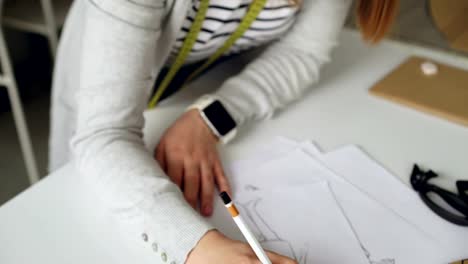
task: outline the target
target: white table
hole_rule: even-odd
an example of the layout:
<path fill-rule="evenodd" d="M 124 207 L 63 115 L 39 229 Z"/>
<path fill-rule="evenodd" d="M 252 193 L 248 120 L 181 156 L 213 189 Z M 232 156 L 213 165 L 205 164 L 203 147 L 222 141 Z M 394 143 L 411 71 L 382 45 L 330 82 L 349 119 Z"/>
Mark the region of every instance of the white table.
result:
<path fill-rule="evenodd" d="M 468 129 L 464 127 L 370 96 L 367 91 L 370 86 L 402 61 L 411 53 L 425 53 L 425 51 L 412 51 L 398 44 L 387 42 L 376 48 L 370 49 L 361 43 L 356 33 L 343 32 L 341 46 L 334 54 L 334 60 L 323 72 L 322 80 L 304 99 L 280 114 L 274 119 L 245 129 L 233 144 L 222 153 L 227 162 L 244 157 L 257 146 L 267 143 L 277 135 L 300 139 L 313 139 L 326 151 L 347 144 L 358 144 L 381 163 L 406 182 L 413 163 L 417 162 L 449 176 L 468 179 Z M 0 264 L 40 263 L 154 263 L 158 257 L 145 245 L 123 241 L 91 197 L 83 187 L 72 163 L 40 182 L 0 208 Z M 224 78 L 240 68 L 249 59 L 241 57 L 232 62 L 214 70 L 209 76 L 194 83 L 192 87 L 146 115 L 148 122 L 145 132 L 148 147 L 154 147 L 162 130 L 176 118 L 191 101 L 208 87 L 217 87 Z M 433 54 L 446 62 L 468 68 L 466 61 Z M 453 186 L 453 180 L 446 178 L 443 182 L 448 186 Z"/>

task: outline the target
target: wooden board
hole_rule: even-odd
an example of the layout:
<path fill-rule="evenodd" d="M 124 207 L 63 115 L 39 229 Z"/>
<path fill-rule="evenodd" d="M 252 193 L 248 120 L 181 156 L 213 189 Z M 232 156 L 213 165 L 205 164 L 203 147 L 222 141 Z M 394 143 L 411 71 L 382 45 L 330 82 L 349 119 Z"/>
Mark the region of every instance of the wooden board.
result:
<path fill-rule="evenodd" d="M 468 264 L 468 259 L 464 260 L 461 260 L 450 264 Z"/>
<path fill-rule="evenodd" d="M 421 70 L 421 64 L 427 60 L 421 58 L 413 57 L 402 64 L 396 69 L 372 87 L 369 93 L 389 99 L 398 103 L 406 105 L 449 120 L 463 125 L 468 126 L 468 72 L 460 69 L 437 63 L 439 70 L 438 74 L 431 76 L 424 75 Z"/>

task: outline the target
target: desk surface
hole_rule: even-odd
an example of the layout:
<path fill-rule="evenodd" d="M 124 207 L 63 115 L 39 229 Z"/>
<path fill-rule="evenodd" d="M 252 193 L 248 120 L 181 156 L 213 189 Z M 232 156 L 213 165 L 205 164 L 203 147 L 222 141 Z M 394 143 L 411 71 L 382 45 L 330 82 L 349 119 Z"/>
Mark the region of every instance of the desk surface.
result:
<path fill-rule="evenodd" d="M 453 185 L 453 178 L 468 178 L 468 129 L 464 127 L 397 105 L 369 95 L 368 88 L 410 55 L 418 53 L 388 41 L 375 48 L 370 48 L 361 43 L 356 33 L 345 31 L 341 37 L 341 45 L 334 53 L 334 61 L 324 69 L 321 82 L 303 99 L 271 120 L 243 129 L 236 141 L 221 153 L 227 162 L 245 157 L 253 147 L 267 143 L 276 136 L 285 136 L 299 140 L 310 139 L 315 141 L 325 150 L 330 150 L 346 144 L 357 144 L 406 183 L 411 167 L 414 162 L 430 167 L 448 178 L 440 181 L 447 186 Z M 139 263 L 154 263 L 154 256 L 150 250 L 120 241 L 112 225 L 104 224 L 106 220 L 83 188 L 72 163 L 41 181 L 0 208 L 0 264 L 33 263 L 134 263 L 137 258 Z M 147 123 L 145 130 L 145 139 L 149 147 L 154 146 L 163 130 L 173 121 L 194 98 L 211 87 L 218 87 L 224 78 L 239 70 L 240 65 L 244 65 L 248 58 L 243 56 L 217 68 L 207 76 L 194 83 L 190 89 L 164 103 L 156 110 L 146 113 Z M 442 62 L 468 68 L 468 62 L 437 55 Z"/>

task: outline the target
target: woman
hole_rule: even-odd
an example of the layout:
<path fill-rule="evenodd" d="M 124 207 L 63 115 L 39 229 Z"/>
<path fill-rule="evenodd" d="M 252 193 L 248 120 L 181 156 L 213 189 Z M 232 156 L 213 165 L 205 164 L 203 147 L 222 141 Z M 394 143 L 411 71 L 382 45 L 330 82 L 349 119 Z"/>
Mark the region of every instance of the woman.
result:
<path fill-rule="evenodd" d="M 267 0 L 76 0 L 65 25 L 58 56 L 54 82 L 51 139 L 50 170 L 57 168 L 73 157 L 80 172 L 84 178 L 135 237 L 142 237 L 142 243 L 151 243 L 163 262 L 186 263 L 258 263 L 248 245 L 228 239 L 205 222 L 194 209 L 200 201 L 200 212 L 206 216 L 211 215 L 215 185 L 221 190 L 230 190 L 216 151 L 217 141 L 227 141 L 237 128 L 250 121 L 267 118 L 276 110 L 295 100 L 318 79 L 319 68 L 329 59 L 330 51 L 335 43 L 352 0 Z M 230 79 L 217 91 L 200 99 L 167 130 L 155 152 L 156 162 L 151 153 L 146 150 L 142 139 L 143 113 L 149 101 L 152 106 L 167 94 L 165 88 L 182 77 L 171 77 L 170 71 L 178 73 L 177 65 L 197 63 L 211 58 L 214 53 L 230 54 L 275 41 L 264 53 L 246 68 L 241 74 Z M 358 21 L 366 40 L 373 42 L 380 40 L 388 29 L 396 9 L 396 0 L 362 0 L 357 3 Z M 288 258 L 269 253 L 273 263 L 295 263 Z M 238 32 L 233 45 L 224 44 Z M 160 71 L 166 67 L 165 74 Z M 160 81 L 155 85 L 158 75 Z"/>

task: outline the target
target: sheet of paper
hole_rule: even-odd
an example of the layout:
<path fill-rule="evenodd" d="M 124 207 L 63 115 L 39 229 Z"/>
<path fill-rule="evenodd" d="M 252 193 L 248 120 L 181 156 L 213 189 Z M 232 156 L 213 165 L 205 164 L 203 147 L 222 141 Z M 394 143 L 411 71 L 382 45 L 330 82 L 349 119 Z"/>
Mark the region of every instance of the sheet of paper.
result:
<path fill-rule="evenodd" d="M 415 263 L 419 262 L 430 263 L 443 263 L 452 259 L 450 250 L 412 223 L 391 211 L 376 200 L 370 197 L 342 178 L 334 174 L 327 168 L 304 152 L 296 149 L 288 154 L 264 163 L 249 171 L 244 168 L 231 170 L 234 175 L 233 184 L 235 189 L 246 184 L 267 189 L 273 189 L 279 186 L 300 186 L 323 180 L 328 181 L 338 201 L 361 243 L 363 250 L 370 262 L 381 263 Z"/>
<path fill-rule="evenodd" d="M 276 149 L 288 150 L 302 149 L 315 158 L 321 161 L 321 163 L 364 193 L 421 230 L 439 242 L 445 244 L 445 248 L 452 251 L 453 259 L 459 259 L 468 257 L 468 228 L 454 225 L 442 219 L 436 215 L 424 204 L 416 193 L 398 178 L 392 174 L 357 146 L 349 145 L 327 153 L 323 153 L 315 144 L 309 141 L 298 142 L 285 138 L 279 138 L 273 142 Z M 271 150 L 270 155 L 273 155 Z"/>
<path fill-rule="evenodd" d="M 309 154 L 320 160 L 327 167 L 337 174 L 344 178 L 361 191 L 372 197 L 403 218 L 412 223 L 429 235 L 445 245 L 445 248 L 450 249 L 453 258 L 463 258 L 468 256 L 468 228 L 454 225 L 442 219 L 431 211 L 421 200 L 415 192 L 371 158 L 363 151 L 355 146 L 349 146 L 327 153 L 320 154 L 317 147 L 312 144 L 301 144 L 303 149 L 306 149 Z"/>
<path fill-rule="evenodd" d="M 363 264 L 368 262 L 353 232 L 329 188 L 327 182 L 321 181 L 314 184 L 290 187 L 279 187 L 275 189 L 266 189 L 258 188 L 252 185 L 247 185 L 236 191 L 236 204 L 241 214 L 264 248 L 296 259 L 300 264 L 315 263 L 329 264 L 344 263 Z M 233 222 L 227 213 L 221 213 L 227 209 L 216 208 L 212 221 L 218 229 L 230 234 L 234 233 L 234 237 L 239 239 L 239 230 L 234 225 L 226 225 L 225 222 Z"/>
<path fill-rule="evenodd" d="M 244 168 L 247 170 L 258 165 L 280 157 L 294 150 L 294 149 L 301 148 L 301 143 L 282 137 L 276 137 L 267 145 L 263 146 L 251 151 L 244 159 L 238 160 L 233 163 L 230 163 L 230 166 L 226 168 L 229 169 L 233 167 L 238 168 Z"/>

